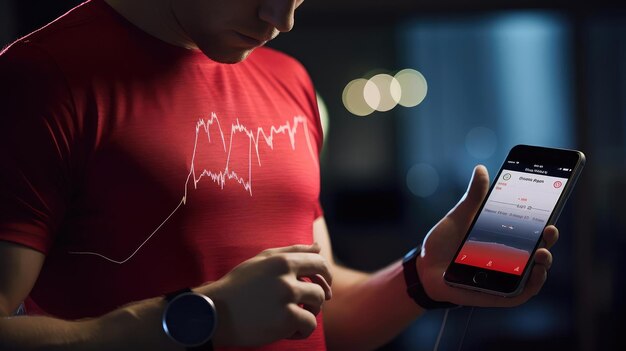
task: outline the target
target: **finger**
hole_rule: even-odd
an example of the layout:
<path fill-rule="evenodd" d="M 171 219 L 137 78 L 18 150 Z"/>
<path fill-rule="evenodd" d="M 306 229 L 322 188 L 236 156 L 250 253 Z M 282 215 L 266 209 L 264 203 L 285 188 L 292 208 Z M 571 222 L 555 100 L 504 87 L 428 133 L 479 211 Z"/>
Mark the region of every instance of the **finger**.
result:
<path fill-rule="evenodd" d="M 506 297 L 490 296 L 483 294 L 483 296 L 478 297 L 473 301 L 473 305 L 483 307 L 511 307 L 518 306 L 528 301 L 529 299 L 538 294 L 546 280 L 547 276 L 546 268 L 541 265 L 534 266 L 526 285 L 521 294 L 513 297 Z"/>
<path fill-rule="evenodd" d="M 459 202 L 450 212 L 448 216 L 460 225 L 468 225 L 478 210 L 489 188 L 489 177 L 487 169 L 481 165 L 475 167 L 467 190 Z"/>
<path fill-rule="evenodd" d="M 463 289 L 453 289 L 449 299 L 451 302 L 462 305 L 481 307 L 510 307 L 517 306 L 527 301 L 538 293 L 541 289 L 547 278 L 547 271 L 545 266 L 541 264 L 535 264 L 532 269 L 531 273 L 523 290 L 519 295 L 512 297 L 504 297 L 486 294 L 481 292 L 472 291 Z"/>
<path fill-rule="evenodd" d="M 545 247 L 549 249 L 550 248 L 556 243 L 559 237 L 559 231 L 555 226 L 551 225 L 549 225 L 544 229 L 543 234 L 543 238 L 545 245 Z"/>
<path fill-rule="evenodd" d="M 319 285 L 302 281 L 298 281 L 295 285 L 297 292 L 296 303 L 304 305 L 303 307 L 314 315 L 320 314 L 322 304 L 325 300 L 325 292 Z"/>
<path fill-rule="evenodd" d="M 553 260 L 552 254 L 548 250 L 544 248 L 541 248 L 536 251 L 534 261 L 535 259 L 535 264 L 543 265 L 544 266 L 546 270 L 550 270 Z"/>
<path fill-rule="evenodd" d="M 547 271 L 545 266 L 541 265 L 534 265 L 532 271 L 525 288 L 523 294 L 525 297 L 524 302 L 531 297 L 537 295 L 543 286 L 547 278 Z"/>
<path fill-rule="evenodd" d="M 308 277 L 312 283 L 319 285 L 324 291 L 325 295 L 325 300 L 330 300 L 332 297 L 332 290 L 330 285 L 323 276 L 317 274 L 310 277 Z"/>
<path fill-rule="evenodd" d="M 520 305 L 526 302 L 531 298 L 538 294 L 543 286 L 547 278 L 547 273 L 546 268 L 542 265 L 534 265 L 526 284 L 521 294 L 512 298 L 500 297 L 491 305 L 499 307 L 512 307 Z M 487 307 L 490 303 L 486 303 Z"/>
<path fill-rule="evenodd" d="M 290 246 L 275 248 L 266 249 L 261 253 L 269 256 L 282 253 L 294 253 L 298 252 L 311 253 L 319 253 L 321 249 L 318 243 L 316 242 L 310 245 L 300 244 Z"/>
<path fill-rule="evenodd" d="M 310 284 L 317 284 L 323 289 L 324 293 L 325 300 L 330 300 L 332 297 L 332 290 L 330 285 L 323 276 L 317 274 L 310 277 L 298 277 L 298 280 L 306 282 Z"/>
<path fill-rule="evenodd" d="M 289 339 L 304 339 L 308 337 L 313 333 L 317 326 L 317 321 L 315 315 L 305 309 L 302 308 L 296 304 L 289 304 L 288 309 L 291 316 L 292 323 L 295 327 L 293 332 Z"/>
<path fill-rule="evenodd" d="M 315 253 L 287 253 L 286 255 L 292 266 L 292 270 L 298 278 L 301 277 L 311 277 L 319 274 L 325 281 L 329 289 L 332 282 L 332 275 L 326 261 L 323 256 Z"/>

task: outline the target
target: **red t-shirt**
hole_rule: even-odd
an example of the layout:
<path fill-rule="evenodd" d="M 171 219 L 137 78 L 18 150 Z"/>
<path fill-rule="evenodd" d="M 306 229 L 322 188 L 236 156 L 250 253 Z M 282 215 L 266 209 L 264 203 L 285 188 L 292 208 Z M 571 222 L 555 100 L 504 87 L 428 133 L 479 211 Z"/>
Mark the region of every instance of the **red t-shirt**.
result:
<path fill-rule="evenodd" d="M 22 244 L 47 254 L 45 263 L 27 302 L 27 313 L 41 313 L 71 319 L 101 315 L 125 304 L 220 278 L 236 265 L 267 248 L 312 242 L 312 221 L 322 214 L 319 204 L 319 154 L 322 136 L 313 86 L 304 68 L 296 60 L 268 48 L 258 48 L 241 64 L 222 64 L 212 61 L 198 51 L 188 50 L 162 42 L 133 26 L 101 0 L 86 2 L 43 28 L 15 42 L 0 55 L 0 239 Z M 318 328 L 308 340 L 284 341 L 268 346 L 263 350 L 321 350 L 325 348 L 320 314 Z"/>

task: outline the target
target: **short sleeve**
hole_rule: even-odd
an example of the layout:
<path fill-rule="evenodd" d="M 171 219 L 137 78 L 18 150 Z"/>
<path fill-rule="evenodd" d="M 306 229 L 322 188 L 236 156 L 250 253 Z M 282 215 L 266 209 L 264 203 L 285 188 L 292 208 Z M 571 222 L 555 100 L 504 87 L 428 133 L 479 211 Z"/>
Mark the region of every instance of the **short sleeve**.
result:
<path fill-rule="evenodd" d="M 317 219 L 323 216 L 324 215 L 322 207 L 320 202 L 319 199 L 318 200 L 315 207 L 314 215 L 314 219 Z"/>
<path fill-rule="evenodd" d="M 71 152 L 76 133 L 72 123 L 73 105 L 67 84 L 58 67 L 36 44 L 25 41 L 16 43 L 0 53 L 0 240 L 15 242 L 46 253 L 50 250 L 56 233 L 59 229 L 71 198 Z"/>

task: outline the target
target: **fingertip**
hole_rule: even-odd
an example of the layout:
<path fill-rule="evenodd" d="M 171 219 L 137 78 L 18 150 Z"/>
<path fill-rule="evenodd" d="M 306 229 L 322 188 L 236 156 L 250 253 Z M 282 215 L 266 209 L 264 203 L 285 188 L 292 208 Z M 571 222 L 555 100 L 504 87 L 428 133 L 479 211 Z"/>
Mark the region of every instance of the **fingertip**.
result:
<path fill-rule="evenodd" d="M 318 284 L 324 290 L 325 296 L 325 300 L 330 300 L 332 297 L 332 290 L 331 285 L 323 276 L 319 274 L 316 274 L 308 278 L 310 279 L 312 283 Z"/>
<path fill-rule="evenodd" d="M 544 229 L 543 236 L 543 240 L 545 241 L 546 247 L 546 248 L 550 248 L 552 246 L 558 241 L 559 235 L 559 230 L 553 225 L 549 225 Z"/>
<path fill-rule="evenodd" d="M 547 249 L 543 248 L 544 249 L 538 249 L 535 255 L 535 263 L 544 266 L 546 270 L 549 270 L 552 264 L 552 262 L 553 258 L 551 253 Z"/>
<path fill-rule="evenodd" d="M 489 177 L 489 173 L 488 170 L 485 165 L 481 164 L 477 164 L 474 169 L 474 173 L 479 176 L 488 178 Z"/>
<path fill-rule="evenodd" d="M 482 164 L 477 164 L 474 169 L 475 172 L 488 172 L 486 166 Z"/>
<path fill-rule="evenodd" d="M 559 231 L 557 227 L 553 225 L 549 225 L 545 227 L 544 232 L 544 233 L 557 234 L 559 233 Z"/>
<path fill-rule="evenodd" d="M 482 200 L 486 194 L 488 190 L 489 186 L 489 176 L 487 168 L 484 165 L 480 164 L 475 167 L 469 185 L 467 192 L 470 198 L 472 198 L 476 201 L 482 202 Z"/>

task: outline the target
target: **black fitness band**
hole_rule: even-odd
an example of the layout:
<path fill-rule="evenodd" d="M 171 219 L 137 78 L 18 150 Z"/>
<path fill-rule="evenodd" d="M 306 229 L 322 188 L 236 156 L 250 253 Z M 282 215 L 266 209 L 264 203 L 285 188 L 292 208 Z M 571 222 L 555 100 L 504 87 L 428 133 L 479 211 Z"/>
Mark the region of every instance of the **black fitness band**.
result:
<path fill-rule="evenodd" d="M 427 310 L 434 309 L 440 309 L 458 307 L 458 305 L 448 302 L 437 301 L 430 298 L 426 293 L 419 277 L 416 266 L 416 261 L 421 252 L 421 246 L 417 246 L 406 254 L 403 259 L 403 271 L 408 295 L 421 307 Z"/>

